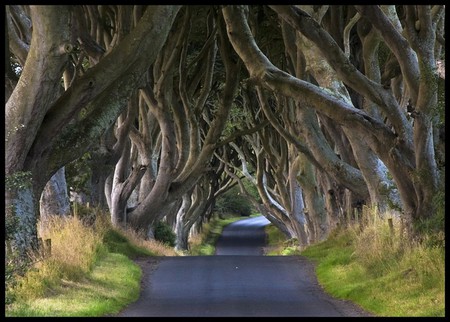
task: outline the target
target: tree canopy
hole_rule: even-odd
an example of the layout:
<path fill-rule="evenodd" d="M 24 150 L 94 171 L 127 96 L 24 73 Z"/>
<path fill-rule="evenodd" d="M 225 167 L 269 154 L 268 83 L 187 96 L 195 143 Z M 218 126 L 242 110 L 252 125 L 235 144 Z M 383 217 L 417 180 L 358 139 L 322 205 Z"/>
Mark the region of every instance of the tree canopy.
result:
<path fill-rule="evenodd" d="M 5 173 L 7 181 L 6 216 L 18 225 L 11 238 L 18 249 L 23 251 L 36 245 L 40 197 L 46 185 L 62 167 L 70 166 L 69 173 L 82 161 L 86 177 L 79 173 L 69 181 L 89 186 L 90 202 L 99 207 L 108 207 L 114 225 L 128 224 L 152 238 L 155 224 L 163 220 L 175 230 L 177 247 L 186 248 L 189 234 L 211 216 L 216 198 L 236 185 L 253 206 L 289 237 L 298 238 L 300 247 L 321 240 L 337 225 L 365 206 L 376 206 L 381 210 L 396 209 L 411 232 L 417 223 L 434 218 L 440 213 L 435 197 L 444 194 L 445 153 L 444 110 L 445 74 L 445 7 L 441 5 L 268 5 L 79 5 L 75 6 L 7 5 L 5 15 Z"/>

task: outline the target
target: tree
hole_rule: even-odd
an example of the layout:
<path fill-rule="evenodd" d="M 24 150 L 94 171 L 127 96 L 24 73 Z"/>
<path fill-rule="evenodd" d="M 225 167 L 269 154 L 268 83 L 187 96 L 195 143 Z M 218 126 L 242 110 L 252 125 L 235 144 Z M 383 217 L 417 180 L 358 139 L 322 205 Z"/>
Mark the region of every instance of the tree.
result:
<path fill-rule="evenodd" d="M 345 86 L 340 85 L 341 90 L 348 87 L 369 102 L 367 106 L 356 106 L 348 99 L 348 95 L 339 93 L 329 80 L 317 73 L 312 75 L 321 87 L 299 78 L 275 66 L 257 45 L 249 26 L 247 8 L 243 6 L 228 6 L 223 9 L 229 37 L 236 51 L 243 60 L 253 82 L 265 89 L 279 93 L 291 98 L 299 105 L 297 109 L 312 108 L 319 116 L 324 115 L 341 127 L 354 148 L 358 142 L 350 136 L 357 135 L 386 166 L 393 178 L 400 194 L 405 221 L 411 223 L 433 214 L 432 196 L 437 192 L 439 178 L 434 157 L 433 130 L 432 116 L 437 107 L 437 82 L 438 78 L 435 53 L 441 51 L 436 46 L 436 31 L 444 13 L 443 6 L 404 6 L 405 19 L 401 23 L 393 6 L 382 7 L 376 6 L 355 6 L 359 13 L 378 33 L 383 42 L 397 60 L 405 90 L 400 98 L 395 97 L 394 92 L 391 88 L 385 88 L 379 79 L 372 79 L 373 74 L 366 75 L 356 67 L 330 34 L 315 20 L 315 14 L 325 7 L 303 9 L 293 6 L 270 6 L 279 16 L 315 46 L 317 51 L 332 69 L 333 73 Z M 360 187 L 364 183 L 360 171 L 355 172 L 345 164 L 334 169 L 325 169 L 349 189 L 356 192 L 356 182 Z M 407 112 L 404 103 L 409 101 L 415 113 L 413 122 L 407 118 Z M 368 107 L 375 108 L 386 120 L 381 120 L 372 114 Z M 358 153 L 354 152 L 355 159 L 364 165 L 368 160 L 358 159 Z M 328 160 L 336 159 L 336 154 L 330 154 Z M 317 66 L 311 72 L 321 72 Z M 373 202 L 377 202 L 375 194 Z"/>
<path fill-rule="evenodd" d="M 190 8 L 185 8 L 183 20 L 177 22 L 179 27 L 174 33 L 174 37 L 167 43 L 153 67 L 152 78 L 148 85 L 142 89 L 141 93 L 150 112 L 158 124 L 160 139 L 156 154 L 158 158 L 151 184 L 146 184 L 149 190 L 145 191 L 144 197 L 128 215 L 129 224 L 137 230 L 151 230 L 154 223 L 169 214 L 168 208 L 183 199 L 186 207 L 189 191 L 194 192 L 193 188 L 210 169 L 209 164 L 226 123 L 233 101 L 238 80 L 240 65 L 231 52 L 231 47 L 225 33 L 225 27 L 212 6 L 203 11 L 206 27 L 206 42 L 199 48 L 194 48 L 191 58 L 191 63 L 186 66 L 189 35 L 189 24 L 192 13 Z M 215 71 L 217 50 L 225 71 L 216 75 L 223 84 L 223 89 L 212 92 L 212 78 Z M 143 158 L 150 159 L 149 150 L 142 147 Z M 211 95 L 219 93 L 219 99 L 212 100 Z M 147 133 L 151 133 L 149 129 L 142 128 Z M 149 136 L 145 133 L 142 139 Z M 138 141 L 139 136 L 134 136 Z"/>
<path fill-rule="evenodd" d="M 27 29 L 19 38 L 16 28 L 8 33 L 11 52 L 23 65 L 22 73 L 6 104 L 5 121 L 5 175 L 12 182 L 19 177 L 27 181 L 19 185 L 9 185 L 6 196 L 6 208 L 9 214 L 19 218 L 19 226 L 15 239 L 15 246 L 25 254 L 29 248 L 35 248 L 36 242 L 37 197 L 53 174 L 64 165 L 82 155 L 115 121 L 125 107 L 131 92 L 140 85 L 147 69 L 154 61 L 165 41 L 180 6 L 154 6 L 134 8 L 135 27 L 131 29 L 130 16 L 124 13 L 132 7 L 86 6 L 80 14 L 76 7 L 62 6 L 31 6 L 26 8 L 31 15 L 24 15 L 18 26 L 33 24 L 32 32 Z M 99 62 L 80 75 L 76 73 L 68 90 L 62 93 L 61 82 L 64 72 L 73 61 L 78 69 L 86 56 Z M 92 46 L 92 35 L 80 28 L 82 18 L 90 21 L 92 29 L 100 35 L 107 44 L 106 49 L 101 46 Z M 96 14 L 102 16 L 104 24 L 97 24 L 98 20 L 89 20 Z M 77 48 L 83 48 L 82 53 L 76 54 Z M 113 25 L 113 39 L 109 32 Z"/>
<path fill-rule="evenodd" d="M 297 6 L 142 6 L 89 5 L 77 6 L 31 6 L 9 5 L 6 12 L 5 91 L 7 96 L 5 118 L 6 153 L 5 162 L 7 215 L 19 219 L 15 243 L 22 252 L 36 244 L 37 203 L 46 184 L 58 170 L 63 168 L 83 156 L 90 162 L 91 168 L 84 179 L 89 177 L 93 204 L 108 204 L 114 225 L 126 224 L 151 236 L 154 224 L 162 220 L 177 232 L 177 248 L 186 249 L 189 234 L 210 217 L 216 198 L 235 183 L 252 205 L 288 236 L 297 238 L 302 246 L 323 239 L 329 231 L 366 205 L 401 209 L 408 226 L 434 215 L 433 198 L 442 186 L 442 172 L 445 168 L 443 105 L 445 58 L 443 30 L 445 11 L 442 5 L 355 6 L 339 5 Z M 249 193 L 249 181 L 258 192 L 259 198 Z"/>

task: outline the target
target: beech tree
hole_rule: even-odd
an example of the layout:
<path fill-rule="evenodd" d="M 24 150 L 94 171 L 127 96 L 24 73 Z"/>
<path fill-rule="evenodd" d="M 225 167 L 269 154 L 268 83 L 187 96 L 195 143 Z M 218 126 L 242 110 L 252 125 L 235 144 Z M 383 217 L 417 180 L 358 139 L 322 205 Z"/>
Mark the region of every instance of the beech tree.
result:
<path fill-rule="evenodd" d="M 229 37 L 236 51 L 243 60 L 253 82 L 271 92 L 281 93 L 295 101 L 299 110 L 311 108 L 319 115 L 324 115 L 341 127 L 352 147 L 355 160 L 364 166 L 353 170 L 349 164 L 339 162 L 334 154 L 328 154 L 326 160 L 333 167 L 324 169 L 350 190 L 360 194 L 384 178 L 375 176 L 375 181 L 368 176 L 364 177 L 361 171 L 366 167 L 369 160 L 358 145 L 362 140 L 387 168 L 392 176 L 400 195 L 403 217 L 408 225 L 434 214 L 433 197 L 438 191 L 439 176 L 434 155 L 433 119 L 438 107 L 436 53 L 439 57 L 441 44 L 436 42 L 436 35 L 444 14 L 444 6 L 406 6 L 400 8 L 405 17 L 401 21 L 394 6 L 354 6 L 363 19 L 366 30 L 373 30 L 395 59 L 399 70 L 395 77 L 401 76 L 402 91 L 400 97 L 394 96 L 399 92 L 381 83 L 380 68 L 376 69 L 378 56 L 372 51 L 373 59 L 364 61 L 367 70 L 358 70 L 332 36 L 320 23 L 322 14 L 328 10 L 327 6 L 301 8 L 296 6 L 270 6 L 282 21 L 286 22 L 311 44 L 303 45 L 295 57 L 313 65 L 317 64 L 318 56 L 327 64 L 323 67 L 312 67 L 310 73 L 317 85 L 279 68 L 273 64 L 256 42 L 250 27 L 248 8 L 244 6 L 225 6 L 223 10 Z M 360 107 L 348 99 L 347 86 L 363 98 L 365 103 Z M 413 119 L 408 119 L 407 109 L 408 103 L 413 113 Z M 311 50 L 316 54 L 315 59 L 307 60 Z M 377 194 L 372 192 L 373 203 L 377 204 Z M 381 114 L 384 120 L 376 116 Z M 362 188 L 365 181 L 366 187 Z"/>
<path fill-rule="evenodd" d="M 45 185 L 55 172 L 66 164 L 82 155 L 116 120 L 125 107 L 131 92 L 140 85 L 146 70 L 153 62 L 166 40 L 180 6 L 125 7 L 121 6 L 87 6 L 82 8 L 67 6 L 30 6 L 14 17 L 14 28 L 8 28 L 5 34 L 11 53 L 24 68 L 5 106 L 5 175 L 7 180 L 6 203 L 6 215 L 18 219 L 18 226 L 14 238 L 14 245 L 22 254 L 37 246 L 36 238 L 37 202 Z M 70 67 L 73 62 L 77 70 L 67 91 L 61 91 L 61 82 L 65 69 Z M 90 23 L 90 27 L 97 32 L 96 42 L 90 33 L 81 28 L 82 19 Z M 82 65 L 87 55 L 99 63 L 84 71 Z M 131 29 L 131 15 L 125 12 L 132 12 L 137 25 Z M 98 20 L 91 15 L 101 16 L 103 24 L 98 24 Z M 111 40 L 110 27 L 114 30 Z M 106 42 L 108 46 L 96 46 Z M 79 48 L 83 53 L 76 53 Z"/>
<path fill-rule="evenodd" d="M 380 210 L 397 209 L 408 226 L 434 216 L 437 206 L 432 199 L 442 191 L 445 165 L 443 103 L 445 65 L 444 6 L 440 5 L 355 5 L 273 6 L 260 5 L 150 6 L 83 5 L 79 6 L 31 6 L 9 5 L 5 14 L 5 133 L 6 217 L 19 221 L 13 244 L 23 254 L 36 245 L 36 222 L 39 217 L 38 204 L 45 186 L 55 174 L 71 162 L 89 153 L 91 180 L 91 202 L 108 205 L 113 225 L 128 225 L 152 238 L 154 224 L 161 219 L 169 223 L 177 234 L 176 248 L 187 249 L 189 235 L 210 217 L 215 198 L 236 183 L 255 208 L 290 238 L 298 238 L 300 247 L 320 240 L 364 205 L 377 206 Z M 250 194 L 243 182 L 244 177 L 256 187 L 260 200 Z"/>
<path fill-rule="evenodd" d="M 146 186 L 140 188 L 140 199 L 136 207 L 126 215 L 128 223 L 137 230 L 148 230 L 148 235 L 152 236 L 153 223 L 169 215 L 186 218 L 183 214 L 188 208 L 197 207 L 196 203 L 190 204 L 191 193 L 202 191 L 200 187 L 194 188 L 197 183 L 209 170 L 209 164 L 226 122 L 233 100 L 239 77 L 239 63 L 232 61 L 231 46 L 226 36 L 224 23 L 219 20 L 216 12 L 212 7 L 204 9 L 206 39 L 200 48 L 195 48 L 190 57 L 191 63 L 187 64 L 191 17 L 194 13 L 188 6 L 183 12 L 183 18 L 176 22 L 178 27 L 161 52 L 151 70 L 150 81 L 140 92 L 152 118 L 156 120 L 159 131 L 160 141 L 156 147 L 158 162 L 153 164 L 151 182 L 143 182 Z M 219 97 L 212 102 L 217 106 L 212 106 L 210 95 L 218 50 L 224 67 L 224 74 L 217 73 L 215 77 L 222 77 L 223 91 L 218 91 Z M 147 112 L 142 121 L 142 136 L 134 130 L 133 138 L 138 142 L 144 140 L 152 130 L 144 126 L 155 124 L 143 120 L 150 117 Z M 138 143 L 138 149 L 145 160 L 150 160 L 156 151 L 148 148 L 145 143 Z M 167 211 L 175 204 L 183 199 L 182 208 L 177 211 Z"/>

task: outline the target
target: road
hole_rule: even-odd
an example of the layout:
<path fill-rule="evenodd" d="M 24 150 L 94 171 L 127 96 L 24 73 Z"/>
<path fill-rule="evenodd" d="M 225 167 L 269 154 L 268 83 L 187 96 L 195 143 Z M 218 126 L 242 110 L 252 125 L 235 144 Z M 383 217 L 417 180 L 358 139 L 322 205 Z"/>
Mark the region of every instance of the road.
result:
<path fill-rule="evenodd" d="M 141 295 L 137 301 L 129 306 L 118 315 L 122 317 L 223 317 L 286 317 L 293 316 L 302 317 L 371 316 L 351 303 L 335 299 L 324 293 L 318 284 L 314 272 L 313 264 L 302 256 L 262 256 L 262 248 L 264 244 L 264 227 L 268 222 L 265 218 L 257 217 L 240 220 L 225 227 L 216 247 L 216 255 L 207 256 L 155 257 L 146 260 Z"/>
<path fill-rule="evenodd" d="M 232 223 L 226 226 L 216 244 L 216 255 L 263 255 L 263 248 L 266 242 L 265 237 L 264 227 L 270 223 L 265 217 L 261 216 L 241 220 Z"/>

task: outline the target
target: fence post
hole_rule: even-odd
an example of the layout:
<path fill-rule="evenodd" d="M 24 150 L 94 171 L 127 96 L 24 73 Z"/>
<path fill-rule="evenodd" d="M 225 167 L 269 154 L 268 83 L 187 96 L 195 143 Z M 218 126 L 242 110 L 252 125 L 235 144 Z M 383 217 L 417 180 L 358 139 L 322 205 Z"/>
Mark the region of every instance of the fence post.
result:
<path fill-rule="evenodd" d="M 45 242 L 45 252 L 46 256 L 51 256 L 51 239 L 46 239 Z"/>
<path fill-rule="evenodd" d="M 391 238 L 394 237 L 394 231 L 393 222 L 392 218 L 388 218 L 388 222 L 390 233 Z"/>

